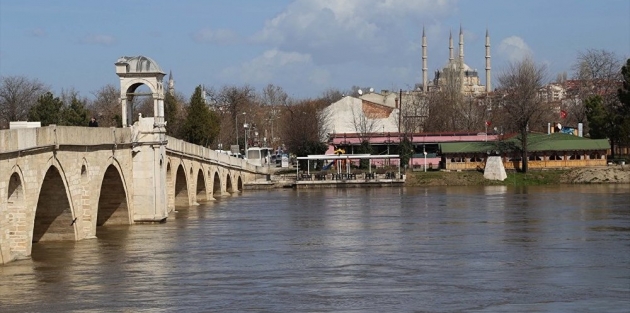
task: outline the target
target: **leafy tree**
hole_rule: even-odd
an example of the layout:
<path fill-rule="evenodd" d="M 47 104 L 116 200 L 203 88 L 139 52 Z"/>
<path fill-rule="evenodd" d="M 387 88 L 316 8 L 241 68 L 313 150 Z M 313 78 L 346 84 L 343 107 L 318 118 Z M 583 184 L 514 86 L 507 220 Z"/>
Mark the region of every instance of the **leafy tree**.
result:
<path fill-rule="evenodd" d="M 23 76 L 4 76 L 0 78 L 0 127 L 7 126 L 10 121 L 26 120 L 30 109 L 34 106 L 38 98 L 50 89 L 42 83 L 35 79 L 29 79 Z"/>
<path fill-rule="evenodd" d="M 544 101 L 538 96 L 538 92 L 543 85 L 546 78 L 546 67 L 542 65 L 537 65 L 531 58 L 527 57 L 519 62 L 510 64 L 506 70 L 499 75 L 498 80 L 502 97 L 501 103 L 504 108 L 506 113 L 510 116 L 514 128 L 518 130 L 521 144 L 521 153 L 522 165 L 521 170 L 526 173 L 528 169 L 528 135 L 529 125 L 537 120 L 548 108 L 544 105 Z"/>
<path fill-rule="evenodd" d="M 191 98 L 189 107 L 187 117 L 183 125 L 183 139 L 191 143 L 206 146 L 213 143 L 219 132 L 219 120 L 215 113 L 209 110 L 202 96 L 202 86 L 197 86 Z"/>
<path fill-rule="evenodd" d="M 74 95 L 70 101 L 70 104 L 63 107 L 61 114 L 61 120 L 59 124 L 69 126 L 87 126 L 89 119 L 89 115 L 87 110 L 85 106 L 85 102 Z"/>
<path fill-rule="evenodd" d="M 623 81 L 622 87 L 618 89 L 618 98 L 620 102 L 619 111 L 621 118 L 621 127 L 620 142 L 627 145 L 630 144 L 630 57 L 626 62 L 625 66 L 622 67 L 621 72 L 622 77 Z"/>
<path fill-rule="evenodd" d="M 405 167 L 409 165 L 409 162 L 414 152 L 414 149 L 411 141 L 407 134 L 404 134 L 402 139 L 398 148 L 399 150 L 398 152 L 400 156 L 401 165 Z"/>
<path fill-rule="evenodd" d="M 31 121 L 40 121 L 42 126 L 47 126 L 51 124 L 56 124 L 60 123 L 61 119 L 61 111 L 63 107 L 63 102 L 59 98 L 54 96 L 51 92 L 47 92 L 38 98 L 37 103 L 29 110 L 28 115 L 28 119 Z"/>
<path fill-rule="evenodd" d="M 177 137 L 179 136 L 181 125 L 181 118 L 180 114 L 181 110 L 181 106 L 176 97 L 170 93 L 166 93 L 164 101 L 164 109 L 165 121 L 167 121 L 166 127 L 166 131 L 167 135 Z"/>
<path fill-rule="evenodd" d="M 611 75 L 608 81 L 603 79 L 597 81 L 601 84 L 597 84 L 593 87 L 599 90 L 599 94 L 587 98 L 585 102 L 586 113 L 589 126 L 589 134 L 594 138 L 608 138 L 611 144 L 612 158 L 615 158 L 615 147 L 630 142 L 630 110 L 628 85 L 630 85 L 630 59 L 617 75 Z M 619 84 L 615 77 L 620 77 L 623 81 L 622 88 L 618 88 L 616 96 L 615 97 L 611 87 Z"/>
<path fill-rule="evenodd" d="M 609 137 L 610 130 L 609 115 L 604 106 L 602 97 L 598 95 L 589 97 L 585 102 L 586 114 L 587 119 L 589 123 L 589 136 L 594 139 L 604 139 Z"/>

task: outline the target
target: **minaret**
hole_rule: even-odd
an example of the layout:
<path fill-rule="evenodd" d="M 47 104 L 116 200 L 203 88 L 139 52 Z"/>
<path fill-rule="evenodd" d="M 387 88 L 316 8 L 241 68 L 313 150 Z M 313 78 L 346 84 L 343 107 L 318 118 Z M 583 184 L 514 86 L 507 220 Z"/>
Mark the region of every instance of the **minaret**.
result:
<path fill-rule="evenodd" d="M 488 30 L 486 30 L 486 40 L 485 44 L 486 54 L 485 59 L 486 57 L 486 92 L 491 92 L 492 88 L 491 87 L 491 68 L 490 43 L 490 39 Z"/>
<path fill-rule="evenodd" d="M 172 73 L 172 71 L 169 71 L 168 91 L 168 93 L 172 96 L 174 96 L 175 89 L 174 88 L 174 81 Z"/>
<path fill-rule="evenodd" d="M 422 70 L 423 78 L 422 76 L 423 92 L 427 93 L 428 89 L 428 79 L 427 52 L 427 38 L 426 38 L 424 26 L 423 25 L 422 42 Z"/>
<path fill-rule="evenodd" d="M 449 30 L 449 65 L 454 59 L 453 48 L 453 44 L 452 31 Z"/>
<path fill-rule="evenodd" d="M 460 80 L 462 88 L 462 93 L 464 90 L 464 39 L 463 32 L 461 24 L 460 23 L 459 42 L 459 60 Z"/>

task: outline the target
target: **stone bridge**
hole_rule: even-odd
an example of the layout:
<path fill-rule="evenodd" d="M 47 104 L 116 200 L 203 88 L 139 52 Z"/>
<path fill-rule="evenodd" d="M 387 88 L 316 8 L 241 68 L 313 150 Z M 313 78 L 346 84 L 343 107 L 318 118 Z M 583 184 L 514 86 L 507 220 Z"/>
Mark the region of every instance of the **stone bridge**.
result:
<path fill-rule="evenodd" d="M 57 240 L 80 240 L 98 237 L 100 227 L 104 225 L 125 225 L 150 222 L 164 222 L 177 206 L 186 207 L 242 191 L 244 184 L 268 174 L 268 168 L 254 166 L 242 160 L 199 146 L 166 136 L 162 129 L 154 127 L 154 118 L 141 118 L 132 127 L 116 128 L 63 127 L 57 126 L 4 130 L 0 130 L 0 264 L 30 256 L 33 243 Z"/>

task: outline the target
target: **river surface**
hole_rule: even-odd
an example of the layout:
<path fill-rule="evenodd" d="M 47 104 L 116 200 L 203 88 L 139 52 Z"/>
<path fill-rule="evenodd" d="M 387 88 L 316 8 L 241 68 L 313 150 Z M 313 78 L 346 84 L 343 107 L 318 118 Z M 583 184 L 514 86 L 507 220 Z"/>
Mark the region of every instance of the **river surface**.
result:
<path fill-rule="evenodd" d="M 182 208 L 164 224 L 122 226 L 99 229 L 98 239 L 75 242 L 39 243 L 33 245 L 32 259 L 14 262 L 0 267 L 0 312 L 516 312 L 630 312 L 630 185 L 583 185 L 550 187 L 446 187 L 249 191 L 196 207 Z"/>

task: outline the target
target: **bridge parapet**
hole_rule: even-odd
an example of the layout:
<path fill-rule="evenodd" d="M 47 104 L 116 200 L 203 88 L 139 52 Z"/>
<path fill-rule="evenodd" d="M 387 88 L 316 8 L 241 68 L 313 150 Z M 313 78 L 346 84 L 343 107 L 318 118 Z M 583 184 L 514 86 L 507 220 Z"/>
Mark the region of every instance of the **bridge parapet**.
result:
<path fill-rule="evenodd" d="M 220 153 L 214 150 L 197 145 L 186 142 L 182 140 L 167 136 L 167 151 L 179 154 L 179 153 L 204 160 L 211 163 L 215 163 L 222 166 L 232 168 L 236 168 L 247 172 L 261 174 L 269 174 L 269 167 L 264 167 L 256 166 L 247 162 L 246 160 Z"/>
<path fill-rule="evenodd" d="M 45 147 L 57 147 L 61 145 L 77 145 L 84 146 L 105 145 L 109 144 L 113 145 L 126 144 L 131 143 L 131 128 L 94 128 L 70 126 L 60 126 L 52 125 L 47 127 L 0 130 L 0 153 L 7 153 Z"/>

